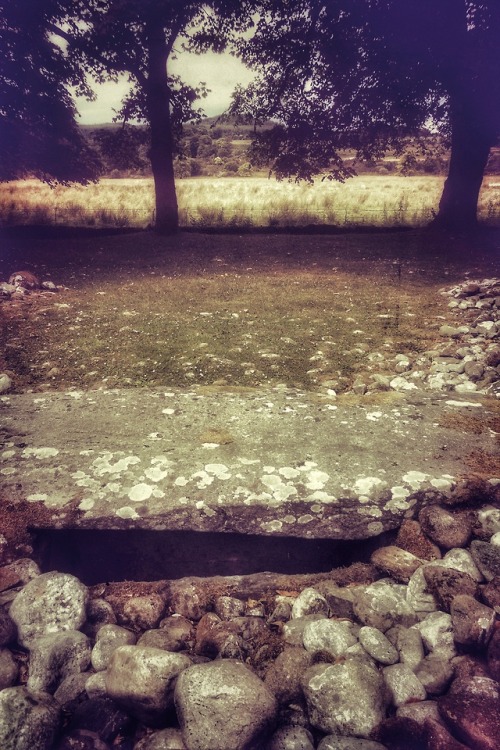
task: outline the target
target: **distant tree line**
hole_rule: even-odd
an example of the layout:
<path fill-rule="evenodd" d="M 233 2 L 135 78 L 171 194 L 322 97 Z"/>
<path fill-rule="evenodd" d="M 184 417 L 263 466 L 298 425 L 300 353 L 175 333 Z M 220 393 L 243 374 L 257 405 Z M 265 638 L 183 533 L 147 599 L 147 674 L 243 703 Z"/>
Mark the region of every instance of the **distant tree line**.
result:
<path fill-rule="evenodd" d="M 479 192 L 486 166 L 500 135 L 500 0 L 204 0 L 43 0 L 0 0 L 0 179 L 34 175 L 46 180 L 85 182 L 99 175 L 103 162 L 124 159 L 108 133 L 95 136 L 96 151 L 75 124 L 75 108 L 67 87 L 74 86 L 80 94 L 92 97 L 89 78 L 100 82 L 126 75 L 132 87 L 118 115 L 123 123 L 134 121 L 146 124 L 146 132 L 123 127 L 120 137 L 129 148 L 130 169 L 141 169 L 147 157 L 155 184 L 157 232 L 172 232 L 179 226 L 174 174 L 188 167 L 190 172 L 206 169 L 211 158 L 229 169 L 241 169 L 233 154 L 234 143 L 225 139 L 217 147 L 227 152 L 204 156 L 214 145 L 196 135 L 182 148 L 182 125 L 201 121 L 198 101 L 207 93 L 202 85 L 194 90 L 168 71 L 177 43 L 193 51 L 233 49 L 257 74 L 257 83 L 235 91 L 230 113 L 253 127 L 271 120 L 275 126 L 256 133 L 249 163 L 269 167 L 278 178 L 313 179 L 317 174 L 343 181 L 354 174 L 357 164 L 379 164 L 386 153 L 395 153 L 411 170 L 437 159 L 428 137 L 420 137 L 431 122 L 437 141 L 450 149 L 448 171 L 436 221 L 443 226 L 474 226 Z M 147 144 L 137 142 L 147 133 Z"/>

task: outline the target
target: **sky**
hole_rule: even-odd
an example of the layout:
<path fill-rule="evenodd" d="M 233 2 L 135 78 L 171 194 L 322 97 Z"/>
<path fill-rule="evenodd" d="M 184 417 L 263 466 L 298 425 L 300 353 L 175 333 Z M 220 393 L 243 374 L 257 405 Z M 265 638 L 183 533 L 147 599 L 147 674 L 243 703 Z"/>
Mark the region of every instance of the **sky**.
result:
<path fill-rule="evenodd" d="M 205 99 L 199 101 L 198 106 L 202 107 L 207 116 L 215 116 L 220 114 L 229 106 L 231 94 L 237 84 L 245 85 L 252 80 L 252 73 L 237 59 L 226 53 L 220 54 L 209 52 L 199 55 L 181 51 L 176 59 L 170 62 L 169 69 L 171 73 L 181 76 L 185 83 L 196 86 L 202 81 L 212 90 Z M 94 87 L 98 97 L 95 102 L 89 102 L 82 98 L 75 98 L 76 105 L 80 115 L 79 122 L 83 124 L 102 124 L 111 122 L 114 114 L 113 109 L 119 109 L 122 96 L 127 92 L 128 85 L 124 76 L 118 83 L 108 82 Z"/>

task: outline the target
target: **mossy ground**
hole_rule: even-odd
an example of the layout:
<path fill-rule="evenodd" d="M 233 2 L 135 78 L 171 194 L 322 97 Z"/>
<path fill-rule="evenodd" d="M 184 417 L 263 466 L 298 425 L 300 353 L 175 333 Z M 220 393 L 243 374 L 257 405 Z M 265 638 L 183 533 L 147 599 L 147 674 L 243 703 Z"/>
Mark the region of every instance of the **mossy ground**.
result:
<path fill-rule="evenodd" d="M 447 251 L 445 238 L 431 240 L 423 233 L 315 236 L 307 235 L 219 235 L 185 234 L 169 239 L 146 233 L 111 234 L 41 230 L 35 233 L 13 232 L 6 235 L 7 254 L 0 270 L 4 278 L 23 267 L 66 288 L 56 294 L 37 294 L 0 304 L 0 368 L 14 373 L 15 390 L 111 387 L 219 385 L 251 387 L 281 384 L 310 389 L 329 387 L 341 392 L 348 388 L 358 374 L 383 369 L 383 361 L 399 353 L 413 355 L 433 347 L 441 324 L 452 315 L 438 289 L 463 277 L 463 258 Z M 369 358 L 375 351 L 384 356 L 378 362 Z M 487 263 L 472 256 L 468 263 Z"/>

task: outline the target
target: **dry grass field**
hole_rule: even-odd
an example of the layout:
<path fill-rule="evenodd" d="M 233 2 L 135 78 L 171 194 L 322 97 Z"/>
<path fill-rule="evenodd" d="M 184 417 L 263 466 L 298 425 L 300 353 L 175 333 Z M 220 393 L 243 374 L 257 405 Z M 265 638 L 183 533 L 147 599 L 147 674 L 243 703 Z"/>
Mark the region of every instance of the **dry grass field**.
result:
<path fill-rule="evenodd" d="M 177 184 L 181 228 L 203 228 L 302 227 L 312 225 L 332 225 L 345 228 L 360 227 L 419 227 L 428 224 L 437 208 L 444 178 L 437 176 L 396 176 L 364 175 L 349 180 L 344 184 L 326 181 L 312 184 L 285 182 L 262 178 L 194 178 L 179 180 Z M 152 179 L 104 179 L 88 186 L 52 187 L 34 180 L 0 184 L 0 222 L 3 226 L 48 224 L 96 227 L 146 227 L 152 224 L 154 217 L 154 199 Z M 480 199 L 479 216 L 488 225 L 500 225 L 500 177 L 486 176 Z"/>

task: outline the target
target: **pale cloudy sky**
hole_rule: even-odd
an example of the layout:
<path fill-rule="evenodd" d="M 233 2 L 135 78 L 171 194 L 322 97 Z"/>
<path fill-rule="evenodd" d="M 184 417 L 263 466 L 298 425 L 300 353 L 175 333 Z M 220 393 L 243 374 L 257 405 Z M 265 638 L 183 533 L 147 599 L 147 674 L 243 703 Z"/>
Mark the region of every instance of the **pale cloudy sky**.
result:
<path fill-rule="evenodd" d="M 238 83 L 245 85 L 253 78 L 252 73 L 237 59 L 227 54 L 217 54 L 210 52 L 200 55 L 181 52 L 176 60 L 171 61 L 169 68 L 172 73 L 181 76 L 186 83 L 196 85 L 203 81 L 211 91 L 207 97 L 199 102 L 199 106 L 203 107 L 206 115 L 211 116 L 220 114 L 230 104 L 230 95 Z M 95 88 L 99 98 L 94 102 L 88 102 L 82 98 L 76 99 L 76 105 L 80 115 L 79 122 L 83 124 L 100 124 L 112 122 L 113 109 L 119 109 L 122 96 L 127 90 L 128 83 L 124 79 L 117 83 L 108 82 Z"/>

